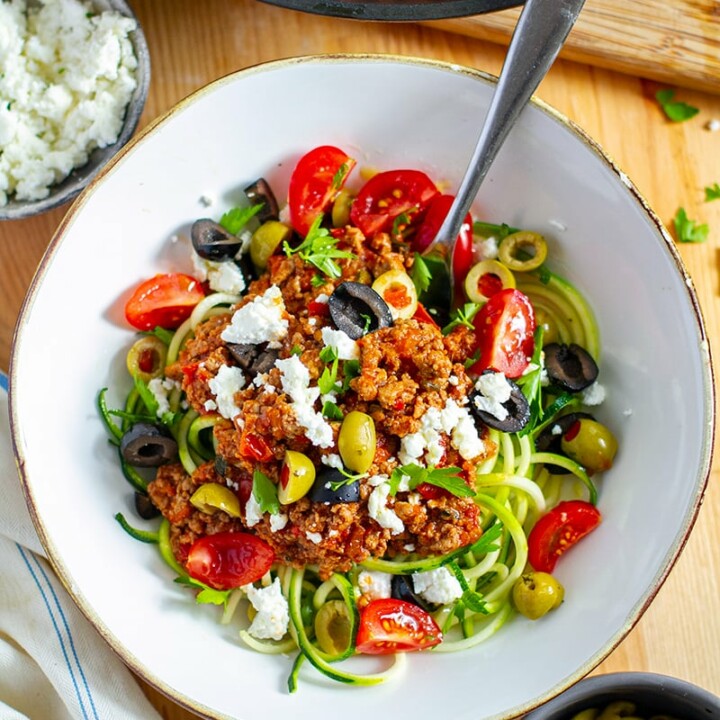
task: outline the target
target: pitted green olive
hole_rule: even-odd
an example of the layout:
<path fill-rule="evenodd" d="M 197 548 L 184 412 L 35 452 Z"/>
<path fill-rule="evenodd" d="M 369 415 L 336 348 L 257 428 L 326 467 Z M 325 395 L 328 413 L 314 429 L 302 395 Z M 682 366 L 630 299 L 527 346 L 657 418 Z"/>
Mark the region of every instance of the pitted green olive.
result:
<path fill-rule="evenodd" d="M 315 466 L 307 456 L 300 452 L 287 450 L 285 454 L 284 462 L 281 471 L 278 487 L 278 499 L 281 504 L 286 505 L 295 502 L 306 495 L 314 483 L 316 474 Z"/>
<path fill-rule="evenodd" d="M 498 256 L 500 261 L 513 271 L 518 272 L 527 272 L 538 268 L 546 259 L 548 250 L 546 242 L 542 236 L 537 233 L 529 231 L 520 231 L 506 236 L 501 242 L 498 249 Z"/>
<path fill-rule="evenodd" d="M 239 500 L 236 494 L 229 488 L 218 483 L 205 483 L 198 488 L 189 499 L 193 506 L 205 513 L 211 514 L 218 510 L 222 511 L 233 517 L 240 517 L 240 509 Z"/>
<path fill-rule="evenodd" d="M 538 619 L 557 607 L 562 603 L 564 596 L 564 588 L 552 575 L 542 572 L 531 572 L 524 574 L 518 579 L 513 587 L 513 601 L 518 612 L 532 620 Z"/>
<path fill-rule="evenodd" d="M 316 614 L 314 624 L 316 638 L 319 646 L 326 653 L 332 656 L 340 655 L 347 649 L 352 639 L 351 633 L 352 626 L 347 606 L 343 600 L 332 600 L 323 604 Z"/>
<path fill-rule="evenodd" d="M 418 302 L 417 293 L 414 283 L 408 274 L 401 270 L 389 270 L 377 277 L 371 286 L 386 303 L 394 320 L 412 318 L 417 310 Z"/>
<path fill-rule="evenodd" d="M 470 270 L 465 280 L 464 285 L 465 292 L 469 300 L 476 303 L 485 303 L 493 295 L 502 290 L 516 287 L 515 278 L 507 266 L 493 259 L 477 262 Z"/>
<path fill-rule="evenodd" d="M 133 378 L 137 377 L 146 383 L 155 378 L 162 376 L 165 367 L 167 355 L 167 346 L 158 338 L 153 335 L 148 335 L 140 338 L 131 346 L 126 358 L 127 369 Z"/>
<path fill-rule="evenodd" d="M 617 440 L 611 431 L 605 426 L 595 420 L 582 418 L 575 421 L 562 437 L 561 446 L 563 452 L 590 472 L 600 472 L 608 470 L 612 466 L 618 447 Z"/>
<path fill-rule="evenodd" d="M 352 411 L 344 417 L 338 439 L 338 449 L 345 467 L 357 473 L 365 473 L 373 463 L 376 449 L 376 433 L 373 419 L 368 415 L 359 411 Z"/>
<path fill-rule="evenodd" d="M 250 245 L 250 256 L 253 264 L 257 270 L 265 270 L 269 259 L 285 240 L 289 239 L 292 233 L 291 228 L 281 222 L 273 220 L 269 220 L 262 224 L 252 235 Z"/>

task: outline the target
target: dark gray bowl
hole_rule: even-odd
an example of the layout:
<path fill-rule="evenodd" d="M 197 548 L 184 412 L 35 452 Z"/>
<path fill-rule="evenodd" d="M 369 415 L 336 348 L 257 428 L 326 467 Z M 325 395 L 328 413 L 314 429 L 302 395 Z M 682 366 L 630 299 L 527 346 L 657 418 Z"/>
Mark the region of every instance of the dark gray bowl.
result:
<path fill-rule="evenodd" d="M 659 674 L 639 672 L 621 672 L 586 678 L 552 700 L 525 716 L 524 720 L 569 720 L 577 713 L 588 708 L 602 708 L 614 701 L 625 700 L 633 702 L 637 705 L 639 716 L 646 718 L 659 714 L 671 716 L 680 720 L 711 720 L 720 718 L 720 698 L 696 685 L 679 679 Z"/>
<path fill-rule="evenodd" d="M 144 34 L 138 22 L 136 30 L 130 36 L 138 62 L 137 71 L 137 85 L 129 103 L 120 135 L 114 144 L 103 148 L 98 148 L 91 153 L 89 161 L 83 166 L 75 169 L 63 180 L 50 188 L 50 193 L 45 199 L 30 201 L 15 200 L 11 197 L 8 203 L 0 209 L 0 220 L 19 219 L 36 215 L 56 207 L 71 200 L 80 193 L 106 163 L 130 138 L 135 131 L 146 102 L 150 79 L 150 58 Z M 93 0 L 93 6 L 99 11 L 112 10 L 137 21 L 136 16 L 125 0 Z"/>

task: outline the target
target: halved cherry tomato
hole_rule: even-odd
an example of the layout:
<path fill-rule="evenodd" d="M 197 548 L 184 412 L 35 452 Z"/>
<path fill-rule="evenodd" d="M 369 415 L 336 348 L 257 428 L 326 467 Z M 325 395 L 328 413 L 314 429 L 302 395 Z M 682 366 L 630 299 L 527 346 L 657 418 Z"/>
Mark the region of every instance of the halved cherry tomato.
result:
<path fill-rule="evenodd" d="M 257 536 L 241 532 L 223 532 L 203 537 L 193 543 L 190 549 L 186 563 L 186 567 L 190 576 L 213 588 L 223 590 L 237 587 L 260 580 L 270 568 L 275 560 L 275 553 L 267 543 Z"/>
<path fill-rule="evenodd" d="M 352 205 L 350 216 L 352 223 L 360 229 L 365 236 L 372 236 L 380 232 L 389 231 L 395 218 L 405 213 L 409 215 L 410 223 L 416 213 L 422 213 L 430 202 L 439 192 L 433 182 L 425 173 L 415 170 L 393 170 L 376 174 L 362 187 Z"/>
<path fill-rule="evenodd" d="M 357 162 L 339 148 L 331 146 L 320 146 L 305 154 L 299 161 L 293 172 L 289 182 L 288 199 L 291 223 L 294 229 L 304 237 L 318 215 L 326 211 L 344 185 L 348 175 Z"/>
<path fill-rule="evenodd" d="M 421 225 L 418 228 L 412 239 L 411 245 L 414 250 L 421 253 L 431 244 L 447 215 L 455 198 L 451 195 L 445 194 L 434 197 L 429 204 Z M 456 241 L 453 257 L 453 275 L 456 283 L 460 286 L 473 264 L 473 242 L 472 217 L 468 212 L 462 225 Z"/>
<path fill-rule="evenodd" d="M 190 316 L 194 307 L 206 296 L 201 283 L 191 276 L 179 273 L 159 274 L 141 283 L 135 290 L 125 306 L 125 315 L 128 322 L 134 327 L 140 330 L 150 330 L 158 326 L 167 329 L 175 329 Z"/>
<path fill-rule="evenodd" d="M 528 536 L 528 554 L 529 562 L 535 570 L 548 573 L 552 572 L 559 557 L 582 538 L 596 528 L 601 523 L 601 514 L 593 504 L 580 500 L 561 502 L 538 520 Z"/>
<path fill-rule="evenodd" d="M 533 308 L 527 296 L 513 288 L 508 288 L 492 296 L 476 315 L 473 321 L 480 353 L 479 360 L 470 369 L 470 373 L 478 375 L 488 368 L 503 373 L 510 378 L 518 378 L 527 367 L 534 350 L 535 317 Z"/>
<path fill-rule="evenodd" d="M 417 651 L 432 647 L 442 642 L 442 632 L 433 618 L 425 611 L 413 603 L 392 598 L 385 598 L 372 601 L 361 610 L 359 626 L 356 642 L 357 653 L 375 655 Z"/>

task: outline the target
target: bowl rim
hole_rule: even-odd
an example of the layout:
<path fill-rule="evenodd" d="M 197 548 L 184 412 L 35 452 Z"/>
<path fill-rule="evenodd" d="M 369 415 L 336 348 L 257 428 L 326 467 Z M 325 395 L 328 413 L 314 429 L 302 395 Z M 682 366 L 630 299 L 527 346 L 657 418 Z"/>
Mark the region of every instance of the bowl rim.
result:
<path fill-rule="evenodd" d="M 72 170 L 69 175 L 58 183 L 51 186 L 49 195 L 42 199 L 30 201 L 17 201 L 11 198 L 5 206 L 0 207 L 0 222 L 7 220 L 18 220 L 41 214 L 73 200 L 89 185 L 108 164 L 122 147 L 130 140 L 137 128 L 148 98 L 151 72 L 151 60 L 146 38 L 140 22 L 135 13 L 125 0 L 109 0 L 110 11 L 118 13 L 135 21 L 137 27 L 129 33 L 137 61 L 136 77 L 137 85 L 128 103 L 120 132 L 116 141 L 111 145 L 95 149 L 86 163 Z M 96 152 L 105 156 L 100 158 L 94 170 L 90 169 L 94 162 L 92 156 Z M 74 173 L 82 172 L 86 167 L 89 171 L 86 177 L 75 177 Z"/>
<path fill-rule="evenodd" d="M 32 310 L 35 298 L 54 256 L 75 219 L 100 183 L 132 152 L 179 113 L 218 89 L 248 76 L 307 64 L 388 63 L 427 68 L 463 75 L 491 85 L 497 84 L 497 77 L 485 71 L 447 61 L 408 55 L 373 53 L 335 53 L 331 54 L 297 56 L 258 63 L 227 74 L 195 90 L 148 124 L 105 164 L 72 204 L 55 231 L 34 275 L 20 310 L 11 345 L 9 395 L 11 437 L 22 487 L 31 517 L 49 561 L 64 587 L 85 616 L 127 666 L 146 682 L 179 705 L 202 716 L 219 720 L 225 717 L 164 682 L 146 667 L 117 640 L 94 610 L 76 591 L 71 574 L 62 562 L 35 509 L 29 481 L 26 475 L 17 402 L 13 387 L 17 371 L 17 358 L 22 341 L 22 329 Z M 576 123 L 541 99 L 533 96 L 529 103 L 558 122 L 585 144 L 625 186 L 657 230 L 678 273 L 683 280 L 698 331 L 700 351 L 703 357 L 703 374 L 705 431 L 697 490 L 692 504 L 683 519 L 681 532 L 676 536 L 647 592 L 631 610 L 621 628 L 592 656 L 574 672 L 532 701 L 510 709 L 494 719 L 506 720 L 523 715 L 539 707 L 566 690 L 590 673 L 617 647 L 638 622 L 661 588 L 684 548 L 697 518 L 710 478 L 716 425 L 714 372 L 704 319 L 695 288 L 672 238 L 662 222 L 630 179 L 617 165 L 610 155 Z"/>

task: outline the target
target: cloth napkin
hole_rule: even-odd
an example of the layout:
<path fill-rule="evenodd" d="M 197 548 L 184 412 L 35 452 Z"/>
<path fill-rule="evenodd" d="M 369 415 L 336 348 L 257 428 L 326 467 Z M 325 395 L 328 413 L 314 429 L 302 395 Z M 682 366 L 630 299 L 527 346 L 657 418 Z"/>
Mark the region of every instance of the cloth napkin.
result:
<path fill-rule="evenodd" d="M 127 668 L 75 606 L 48 564 L 28 512 L 16 470 L 10 441 L 6 375 L 0 375 L 0 720 L 135 720 L 159 720 L 159 716 L 145 697 Z"/>

